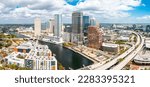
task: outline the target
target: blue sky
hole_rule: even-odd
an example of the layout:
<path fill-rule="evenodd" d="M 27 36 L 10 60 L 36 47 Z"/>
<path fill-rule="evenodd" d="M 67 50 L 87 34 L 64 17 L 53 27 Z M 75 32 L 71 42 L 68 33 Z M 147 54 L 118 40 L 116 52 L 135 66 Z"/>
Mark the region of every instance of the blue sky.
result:
<path fill-rule="evenodd" d="M 150 0 L 142 0 L 142 3 L 143 5 L 135 8 L 135 10 L 128 11 L 134 15 L 132 16 L 137 16 L 150 15 L 150 10 L 149 12 L 150 8 Z"/>
<path fill-rule="evenodd" d="M 54 14 L 63 14 L 63 22 L 66 23 L 71 23 L 71 15 L 73 11 L 77 11 L 78 10 L 83 11 L 84 15 L 88 15 L 93 18 L 93 17 L 97 19 L 100 23 L 150 23 L 150 0 L 6 0 L 0 0 L 0 24 L 22 24 L 27 23 L 25 24 L 33 23 L 34 18 L 39 17 L 41 18 L 43 22 L 47 21 L 52 18 L 54 18 Z"/>
<path fill-rule="evenodd" d="M 64 0 L 69 4 L 75 6 L 81 2 L 87 1 L 85 0 Z"/>

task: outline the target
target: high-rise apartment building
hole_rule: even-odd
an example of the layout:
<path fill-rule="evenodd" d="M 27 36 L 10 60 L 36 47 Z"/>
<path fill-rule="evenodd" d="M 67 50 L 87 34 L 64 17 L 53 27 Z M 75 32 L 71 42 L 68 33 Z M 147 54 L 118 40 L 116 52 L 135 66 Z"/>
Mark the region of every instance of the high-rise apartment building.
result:
<path fill-rule="evenodd" d="M 94 48 L 97 49 L 101 49 L 102 45 L 102 31 L 99 27 L 95 26 L 90 26 L 88 29 L 88 47 Z"/>
<path fill-rule="evenodd" d="M 36 18 L 34 21 L 34 34 L 37 38 L 38 37 L 41 35 L 41 19 L 40 18 Z"/>

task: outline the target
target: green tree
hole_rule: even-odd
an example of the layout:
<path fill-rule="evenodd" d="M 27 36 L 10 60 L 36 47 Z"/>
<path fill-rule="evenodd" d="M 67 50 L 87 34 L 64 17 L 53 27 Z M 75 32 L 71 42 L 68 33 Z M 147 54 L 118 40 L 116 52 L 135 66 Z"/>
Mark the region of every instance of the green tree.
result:
<path fill-rule="evenodd" d="M 121 58 L 117 60 L 117 62 L 121 62 L 125 59 Z"/>

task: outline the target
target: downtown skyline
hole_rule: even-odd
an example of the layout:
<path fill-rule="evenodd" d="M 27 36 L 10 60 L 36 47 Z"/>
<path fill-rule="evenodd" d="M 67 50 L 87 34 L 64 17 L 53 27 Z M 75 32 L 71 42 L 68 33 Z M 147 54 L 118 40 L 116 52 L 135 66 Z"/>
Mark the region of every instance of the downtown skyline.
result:
<path fill-rule="evenodd" d="M 33 21 L 36 17 L 40 17 L 42 20 L 42 22 L 45 22 L 52 18 L 54 14 L 56 14 L 61 13 L 63 18 L 63 23 L 71 23 L 72 12 L 77 11 L 81 11 L 85 14 L 83 15 L 89 15 L 90 17 L 94 17 L 101 23 L 150 23 L 150 12 L 147 10 L 150 9 L 150 5 L 148 0 L 103 0 L 75 0 L 69 3 L 69 0 L 56 0 L 58 1 L 50 0 L 36 0 L 36 3 L 35 0 L 10 0 L 6 2 L 5 0 L 1 0 L 0 3 L 0 24 L 33 24 L 34 21 Z"/>

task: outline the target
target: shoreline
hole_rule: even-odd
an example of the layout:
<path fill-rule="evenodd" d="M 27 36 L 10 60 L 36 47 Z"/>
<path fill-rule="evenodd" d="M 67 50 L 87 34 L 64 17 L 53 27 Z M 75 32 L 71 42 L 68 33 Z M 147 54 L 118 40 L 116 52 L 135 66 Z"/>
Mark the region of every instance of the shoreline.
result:
<path fill-rule="evenodd" d="M 59 44 L 55 44 L 53 43 L 47 42 L 40 40 L 39 41 L 52 44 L 55 45 L 57 45 L 69 50 L 77 54 L 82 56 L 86 59 L 87 59 L 93 63 L 85 66 L 85 67 L 90 66 L 94 64 L 95 64 L 99 63 L 95 60 L 91 60 L 93 59 L 81 53 L 71 49 L 72 48 L 69 48 Z M 84 67 L 81 67 L 77 69 L 72 69 L 74 70 L 78 70 Z"/>
<path fill-rule="evenodd" d="M 72 49 L 71 47 L 62 46 L 74 52 L 79 54 L 92 61 L 94 63 L 90 65 L 97 64 L 98 62 L 98 61 L 93 59 L 93 58 L 90 57 L 80 52 L 75 50 L 76 49 Z M 89 64 L 88 66 L 90 66 Z"/>

